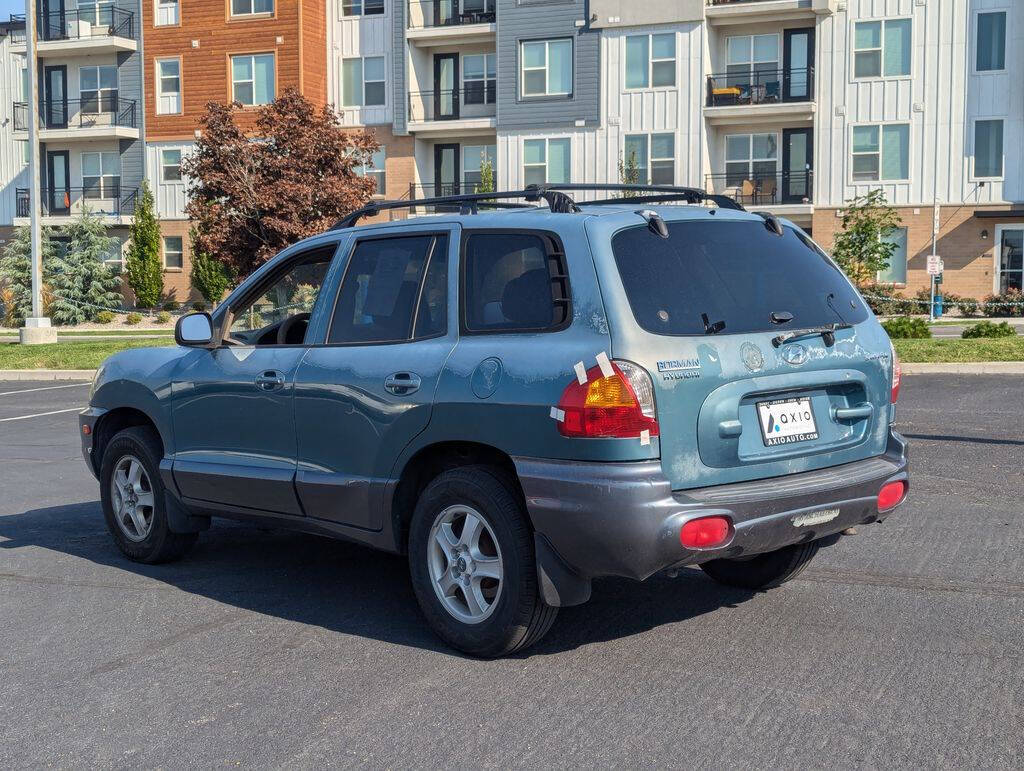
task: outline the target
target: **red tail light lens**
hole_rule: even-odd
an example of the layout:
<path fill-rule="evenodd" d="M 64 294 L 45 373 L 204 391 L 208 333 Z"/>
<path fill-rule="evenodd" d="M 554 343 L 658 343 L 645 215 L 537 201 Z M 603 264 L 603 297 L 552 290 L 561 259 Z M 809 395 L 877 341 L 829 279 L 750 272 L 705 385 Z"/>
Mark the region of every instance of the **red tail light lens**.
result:
<path fill-rule="evenodd" d="M 893 366 L 892 373 L 891 403 L 896 403 L 898 399 L 900 388 L 902 372 L 899 358 L 893 347 L 892 352 L 892 362 Z"/>
<path fill-rule="evenodd" d="M 559 430 L 564 436 L 594 438 L 602 437 L 639 438 L 643 431 L 649 432 L 649 436 L 659 436 L 659 428 L 655 415 L 652 387 L 649 374 L 632 363 L 616 361 L 612 363 L 613 375 L 603 377 L 599 366 L 587 370 L 587 382 L 582 384 L 576 380 L 565 389 L 557 408 L 564 412 L 564 420 L 559 423 Z"/>
<path fill-rule="evenodd" d="M 879 512 L 883 512 L 891 509 L 900 503 L 906 494 L 907 484 L 905 481 L 897 481 L 888 483 L 882 487 L 878 495 L 877 506 Z"/>
<path fill-rule="evenodd" d="M 687 549 L 703 549 L 712 548 L 723 544 L 729 539 L 731 531 L 731 523 L 729 518 L 721 516 L 711 516 L 691 520 L 685 523 L 680 531 L 680 543 Z"/>

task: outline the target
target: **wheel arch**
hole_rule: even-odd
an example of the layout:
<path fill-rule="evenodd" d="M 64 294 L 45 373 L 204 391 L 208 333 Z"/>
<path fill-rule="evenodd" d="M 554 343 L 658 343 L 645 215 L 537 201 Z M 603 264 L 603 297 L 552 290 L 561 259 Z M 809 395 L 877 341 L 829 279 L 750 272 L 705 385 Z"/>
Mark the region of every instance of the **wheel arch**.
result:
<path fill-rule="evenodd" d="M 118 432 L 131 427 L 146 427 L 152 429 L 160 444 L 161 454 L 165 451 L 167 445 L 159 430 L 156 422 L 144 411 L 135 407 L 123 406 L 106 411 L 98 420 L 93 430 L 93 450 L 91 454 L 91 461 L 98 476 L 103 454 L 108 443 Z"/>

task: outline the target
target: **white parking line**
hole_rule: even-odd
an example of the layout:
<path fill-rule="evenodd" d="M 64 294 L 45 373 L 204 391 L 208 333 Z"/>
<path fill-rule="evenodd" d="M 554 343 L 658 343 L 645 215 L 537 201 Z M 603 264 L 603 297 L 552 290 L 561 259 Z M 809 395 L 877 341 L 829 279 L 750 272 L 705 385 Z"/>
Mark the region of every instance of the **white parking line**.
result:
<path fill-rule="evenodd" d="M 5 418 L 0 419 L 0 422 L 5 422 L 21 420 L 45 416 L 71 412 L 79 412 L 84 408 L 80 407 L 66 409 L 53 411 L 28 415 Z"/>
<path fill-rule="evenodd" d="M 78 387 L 90 385 L 87 381 L 81 383 L 77 383 L 65 385 L 42 387 L 26 389 L 4 392 L 0 392 L 0 396 L 27 393 L 40 391 L 51 390 L 74 387 Z"/>

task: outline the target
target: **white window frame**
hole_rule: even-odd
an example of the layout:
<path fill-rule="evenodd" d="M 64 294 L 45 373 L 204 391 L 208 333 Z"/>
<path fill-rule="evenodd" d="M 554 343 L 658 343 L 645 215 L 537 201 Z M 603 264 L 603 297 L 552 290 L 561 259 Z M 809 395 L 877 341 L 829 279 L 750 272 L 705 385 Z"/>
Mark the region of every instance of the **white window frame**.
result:
<path fill-rule="evenodd" d="M 725 49 L 725 68 L 724 73 L 728 73 L 728 67 L 744 65 L 748 67 L 749 77 L 752 82 L 755 78 L 756 65 L 775 62 L 775 72 L 780 72 L 783 68 L 783 43 L 782 36 L 778 33 L 751 33 L 740 35 L 731 35 L 726 38 Z M 774 59 L 768 60 L 754 59 L 754 41 L 755 37 L 774 37 L 776 41 L 776 54 Z M 749 57 L 747 61 L 734 63 L 729 61 L 729 41 L 745 38 L 749 41 Z"/>
<path fill-rule="evenodd" d="M 155 110 L 157 115 L 180 115 L 183 111 L 183 65 L 181 57 L 155 58 L 154 66 L 155 84 L 155 97 L 156 101 Z M 178 91 L 174 92 L 165 92 L 163 88 L 163 81 L 164 77 L 170 78 L 174 76 L 163 76 L 161 69 L 161 63 L 174 62 L 177 66 Z M 176 110 L 162 110 L 162 100 L 176 98 Z"/>
<path fill-rule="evenodd" d="M 676 131 L 655 131 L 651 132 L 631 132 L 623 134 L 622 147 L 622 156 L 624 164 L 628 162 L 626 151 L 627 140 L 637 137 L 644 137 L 646 141 L 645 149 L 646 158 L 642 159 L 644 163 L 638 167 L 646 171 L 646 176 L 639 184 L 663 184 L 674 185 L 677 171 L 676 156 L 677 140 Z M 653 157 L 654 144 L 653 139 L 657 136 L 671 136 L 673 145 L 673 155 L 668 157 Z M 668 182 L 662 182 L 656 183 L 652 182 L 653 166 L 655 162 L 662 163 L 666 161 L 672 161 L 672 180 Z"/>
<path fill-rule="evenodd" d="M 386 0 L 343 0 L 339 5 L 339 12 L 342 19 L 363 17 L 364 16 L 384 16 L 387 12 Z M 369 3 L 381 9 L 379 13 L 367 13 L 366 8 Z M 346 7 L 353 11 L 346 13 Z"/>
<path fill-rule="evenodd" d="M 159 157 L 160 183 L 179 185 L 184 184 L 184 180 L 181 172 L 181 164 L 184 157 L 184 152 L 182 147 L 162 147 L 158 149 Z M 170 164 L 166 163 L 165 154 L 169 152 L 178 152 L 178 160 L 177 164 Z M 168 179 L 166 176 L 166 169 L 176 167 L 178 168 L 178 179 Z"/>
<path fill-rule="evenodd" d="M 386 198 L 386 146 L 382 144 L 377 152 L 381 155 L 382 165 L 378 166 L 371 161 L 358 164 L 352 169 L 357 176 L 372 177 L 375 181 L 377 186 L 373 197 L 378 198 Z"/>
<path fill-rule="evenodd" d="M 255 11 L 254 8 L 256 0 L 242 0 L 248 3 L 250 10 L 239 13 L 236 13 L 234 7 L 235 0 L 227 0 L 230 17 L 235 19 L 242 18 L 270 18 L 275 16 L 277 5 L 277 0 L 270 0 L 272 6 L 270 11 Z"/>
<path fill-rule="evenodd" d="M 1005 179 L 1006 173 L 1006 144 L 1007 122 L 1006 116 L 977 116 L 971 119 L 970 127 L 970 181 L 1001 181 Z M 1002 123 L 1003 134 L 1002 139 L 1002 173 L 997 176 L 981 176 L 976 173 L 977 143 L 977 123 L 982 122 L 992 122 L 997 121 Z"/>
<path fill-rule="evenodd" d="M 1004 7 L 984 8 L 973 10 L 971 24 L 971 43 L 968 54 L 970 59 L 971 74 L 983 76 L 1002 74 L 1006 73 L 1008 69 L 1008 61 L 1010 54 L 1010 33 L 1012 21 L 1012 9 L 1009 5 Z M 1006 17 L 1004 31 L 1004 61 L 1002 69 L 982 70 L 977 69 L 978 38 L 979 28 L 979 17 L 984 14 L 993 14 L 996 13 L 1004 13 Z"/>
<path fill-rule="evenodd" d="M 728 165 L 732 163 L 737 164 L 743 162 L 747 164 L 746 180 L 754 181 L 757 174 L 753 168 L 755 164 L 765 164 L 773 162 L 775 166 L 774 177 L 778 180 L 780 175 L 782 146 L 781 136 L 779 132 L 767 131 L 749 131 L 725 135 L 723 143 L 723 173 L 726 178 L 724 182 L 728 183 Z M 754 138 L 761 136 L 772 136 L 775 140 L 775 157 L 757 157 L 754 153 Z M 743 159 L 737 159 L 729 160 L 728 155 L 728 140 L 735 137 L 745 137 L 747 145 L 747 157 Z"/>
<path fill-rule="evenodd" d="M 575 48 L 573 39 L 569 37 L 557 37 L 553 38 L 524 40 L 519 40 L 519 100 L 532 100 L 556 97 L 572 97 L 574 93 L 575 79 Z M 550 86 L 550 49 L 551 43 L 569 42 L 570 78 L 569 91 L 552 92 Z M 543 66 L 535 67 L 526 67 L 525 63 L 524 46 L 537 44 L 545 44 L 545 61 Z M 545 91 L 541 93 L 525 94 L 526 72 L 544 71 L 545 77 Z"/>
<path fill-rule="evenodd" d="M 256 107 L 273 102 L 276 98 L 277 83 L 276 58 L 276 51 L 265 51 L 261 52 L 229 54 L 229 71 L 231 95 L 232 102 L 239 101 L 236 96 L 236 84 L 252 83 L 253 99 L 252 104 L 241 103 L 246 107 Z M 256 69 L 254 60 L 258 57 L 270 57 L 273 61 L 274 82 L 270 102 L 260 102 L 256 101 L 255 75 Z M 234 76 L 234 60 L 246 58 L 251 60 L 252 79 L 235 81 Z"/>
<path fill-rule="evenodd" d="M 161 236 L 161 257 L 162 267 L 164 271 L 171 271 L 176 272 L 184 270 L 184 236 Z M 172 238 L 178 239 L 181 243 L 181 247 L 180 251 L 173 250 L 169 253 L 180 255 L 181 266 L 169 266 L 167 263 L 167 255 L 169 251 L 167 248 L 167 241 Z"/>
<path fill-rule="evenodd" d="M 678 36 L 674 32 L 658 32 L 627 35 L 623 37 L 621 58 L 623 63 L 622 82 L 624 91 L 637 91 L 667 89 L 674 89 L 678 87 Z M 647 38 L 647 86 L 628 86 L 628 40 L 637 38 Z M 653 85 L 655 63 L 673 62 L 673 82 L 668 85 Z M 670 58 L 654 56 L 653 37 L 671 37 L 673 41 L 673 56 Z"/>
<path fill-rule="evenodd" d="M 387 88 L 387 56 L 354 56 L 341 58 L 340 78 L 342 107 L 347 108 L 382 108 L 387 106 L 388 99 Z M 345 62 L 360 61 L 360 85 L 359 102 L 355 104 L 347 103 L 345 99 Z M 366 89 L 367 83 L 384 83 L 384 102 L 377 104 L 366 104 Z M 384 80 L 366 80 L 366 61 L 370 59 L 383 59 Z"/>
<path fill-rule="evenodd" d="M 497 144 L 481 144 L 479 145 L 463 145 L 461 148 L 461 159 L 460 180 L 463 192 L 473 192 L 468 189 L 469 184 L 466 179 L 467 172 L 472 173 L 477 169 L 467 169 L 466 163 L 467 159 L 472 158 L 476 160 L 481 166 L 485 155 L 491 163 L 495 186 L 497 186 L 496 172 L 497 164 Z"/>
<path fill-rule="evenodd" d="M 181 22 L 181 0 L 153 0 L 154 4 L 154 27 L 171 26 L 180 26 Z M 163 20 L 166 16 L 169 20 Z"/>
<path fill-rule="evenodd" d="M 79 67 L 79 105 L 81 110 L 84 102 L 82 95 L 86 90 L 82 88 L 83 80 L 83 72 L 95 70 L 97 89 L 88 89 L 89 93 L 95 90 L 97 110 L 88 115 L 98 115 L 113 112 L 103 109 L 105 95 L 108 99 L 112 95 L 116 112 L 119 93 L 119 69 L 116 65 L 83 65 Z M 104 69 L 114 71 L 116 85 L 113 89 L 101 87 L 100 72 Z"/>
<path fill-rule="evenodd" d="M 522 163 L 521 164 L 523 179 L 525 184 L 527 166 L 534 167 L 544 166 L 544 177 L 545 181 L 549 181 L 548 171 L 550 154 L 549 149 L 550 142 L 555 141 L 566 141 L 569 143 L 568 170 L 569 179 L 565 183 L 571 183 L 573 167 L 572 163 L 573 148 L 572 137 L 568 135 L 555 135 L 557 136 L 533 137 L 524 137 L 522 141 L 521 150 Z M 544 141 L 544 164 L 526 163 L 525 154 L 526 143 L 530 141 Z"/>
<path fill-rule="evenodd" d="M 121 161 L 119 151 L 96 151 L 82 152 L 80 156 L 80 167 L 83 189 L 83 200 L 87 201 L 98 200 L 117 200 L 120 194 L 121 171 Z M 100 176 L 89 175 L 89 178 L 99 179 L 99 187 L 100 195 L 86 197 L 85 192 L 86 184 L 85 159 L 96 155 L 99 159 Z M 117 158 L 117 173 L 109 173 L 104 164 L 104 158 Z M 116 188 L 118 195 L 107 195 L 112 192 L 112 188 Z"/>
<path fill-rule="evenodd" d="M 914 125 L 911 121 L 895 120 L 893 121 L 869 122 L 850 124 L 848 137 L 849 149 L 847 153 L 848 169 L 848 184 L 853 186 L 895 184 L 909 184 L 911 171 L 913 164 Z M 882 135 L 882 129 L 886 126 L 906 126 L 908 130 L 908 154 L 907 165 L 908 177 L 901 179 L 881 179 L 883 163 L 882 154 L 884 150 Z M 853 148 L 853 139 L 854 129 L 867 126 L 876 127 L 879 132 L 879 178 L 874 180 L 854 180 L 853 159 L 854 155 L 867 155 L 875 153 L 854 153 Z"/>
<path fill-rule="evenodd" d="M 849 29 L 851 57 L 849 66 L 850 82 L 862 82 L 902 80 L 912 79 L 915 68 L 914 43 L 914 21 L 912 16 L 892 16 L 894 17 L 864 18 L 853 20 Z M 907 74 L 899 75 L 885 75 L 885 23 L 894 21 L 910 21 L 910 40 L 909 44 L 910 56 L 910 70 Z M 880 47 L 867 49 L 856 49 L 856 30 L 857 24 L 878 23 L 881 30 Z M 872 52 L 878 50 L 880 58 L 880 74 L 876 76 L 856 76 L 856 57 L 858 53 Z"/>
<path fill-rule="evenodd" d="M 495 104 L 497 93 L 496 85 L 497 57 L 496 52 L 479 52 L 481 53 L 463 54 L 461 58 L 460 76 L 462 80 L 462 95 L 463 105 L 465 105 L 466 83 L 483 83 L 484 102 L 473 104 Z M 466 68 L 465 63 L 467 59 L 478 57 L 484 59 L 483 78 L 474 78 L 466 79 Z M 495 84 L 493 88 L 494 100 L 488 101 L 488 85 L 491 81 Z M 489 62 L 494 64 L 493 69 L 488 67 Z"/>
<path fill-rule="evenodd" d="M 113 12 L 115 5 L 113 0 L 79 0 L 77 5 L 78 19 L 85 21 L 90 24 L 99 27 L 104 26 L 104 19 L 102 13 L 104 9 L 108 11 L 109 15 L 107 23 L 113 22 Z M 84 18 L 86 11 L 92 11 L 94 15 L 92 19 Z"/>

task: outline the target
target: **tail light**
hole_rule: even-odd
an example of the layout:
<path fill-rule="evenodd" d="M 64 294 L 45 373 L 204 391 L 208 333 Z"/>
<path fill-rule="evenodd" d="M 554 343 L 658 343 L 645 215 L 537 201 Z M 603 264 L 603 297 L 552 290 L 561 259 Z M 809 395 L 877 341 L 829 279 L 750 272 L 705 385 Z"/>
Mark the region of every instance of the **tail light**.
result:
<path fill-rule="evenodd" d="M 685 548 L 694 549 L 706 549 L 722 545 L 729 539 L 731 532 L 731 523 L 728 517 L 720 516 L 710 516 L 691 520 L 685 523 L 680 531 L 680 542 Z"/>
<path fill-rule="evenodd" d="M 899 358 L 891 343 L 892 369 L 891 403 L 895 404 L 898 399 L 900 388 L 902 372 Z"/>
<path fill-rule="evenodd" d="M 877 507 L 879 512 L 884 512 L 893 508 L 901 502 L 906 494 L 907 484 L 905 481 L 898 481 L 888 483 L 882 487 L 878 495 L 877 502 Z"/>
<path fill-rule="evenodd" d="M 604 378 L 598 365 L 587 370 L 587 383 L 572 382 L 563 393 L 558 407 L 564 414 L 564 419 L 558 425 L 563 436 L 595 438 L 601 437 L 638 438 L 644 430 L 651 436 L 659 436 L 654 399 L 653 385 L 647 372 L 636 365 L 626 361 L 612 361 L 612 375 Z"/>

